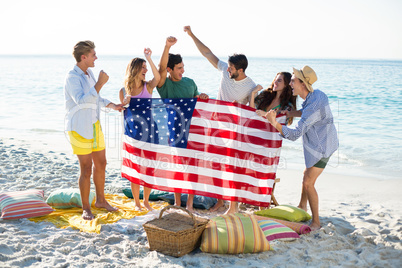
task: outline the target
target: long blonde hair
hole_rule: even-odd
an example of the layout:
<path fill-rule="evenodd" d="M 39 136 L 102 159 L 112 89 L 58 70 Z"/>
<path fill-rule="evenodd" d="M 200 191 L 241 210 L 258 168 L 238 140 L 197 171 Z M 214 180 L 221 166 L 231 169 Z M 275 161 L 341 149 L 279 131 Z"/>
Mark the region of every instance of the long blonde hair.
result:
<path fill-rule="evenodd" d="M 146 62 L 144 59 L 135 57 L 137 58 L 132 59 L 130 63 L 129 63 L 127 67 L 126 72 L 124 83 L 124 85 L 127 95 L 130 95 L 130 90 L 136 86 L 136 82 L 138 81 L 142 84 L 143 84 L 143 80 L 142 82 L 138 77 L 138 76 L 141 72 L 142 68 L 144 62 Z"/>

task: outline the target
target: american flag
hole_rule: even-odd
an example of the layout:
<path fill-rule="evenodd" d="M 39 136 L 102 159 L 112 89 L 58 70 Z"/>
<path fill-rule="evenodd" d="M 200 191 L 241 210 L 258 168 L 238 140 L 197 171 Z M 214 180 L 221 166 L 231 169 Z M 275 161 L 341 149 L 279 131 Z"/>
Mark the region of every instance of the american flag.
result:
<path fill-rule="evenodd" d="M 271 194 L 277 168 L 282 140 L 277 130 L 271 126 L 267 120 L 256 115 L 255 109 L 245 105 L 211 99 L 203 100 L 194 98 L 172 99 L 160 99 L 132 98 L 129 106 L 124 113 L 124 130 L 122 152 L 122 176 L 131 182 L 159 190 L 207 196 L 227 200 L 247 203 L 258 206 L 268 206 L 271 199 Z M 283 124 L 286 116 L 278 115 L 278 121 Z"/>

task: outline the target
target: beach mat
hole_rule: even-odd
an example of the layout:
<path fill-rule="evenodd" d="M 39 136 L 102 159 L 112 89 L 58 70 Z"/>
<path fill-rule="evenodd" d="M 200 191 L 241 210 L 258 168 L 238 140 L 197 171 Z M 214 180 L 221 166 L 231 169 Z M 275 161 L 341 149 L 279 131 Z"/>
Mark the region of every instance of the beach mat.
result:
<path fill-rule="evenodd" d="M 142 216 L 148 213 L 148 210 L 140 211 L 136 211 L 133 200 L 122 195 L 114 194 L 105 194 L 105 197 L 109 204 L 115 207 L 119 208 L 119 210 L 115 212 L 109 212 L 105 209 L 100 209 L 93 206 L 90 208 L 95 217 L 96 218 L 90 221 L 82 219 L 82 208 L 57 209 L 53 212 L 45 216 L 32 218 L 28 219 L 34 222 L 38 222 L 45 221 L 53 223 L 57 227 L 63 229 L 70 227 L 74 229 L 79 229 L 80 231 L 92 233 L 100 233 L 103 224 L 111 224 L 123 219 L 131 219 L 137 216 Z M 157 202 L 150 202 L 151 207 L 156 210 L 158 210 L 168 205 L 168 202 L 159 201 Z"/>

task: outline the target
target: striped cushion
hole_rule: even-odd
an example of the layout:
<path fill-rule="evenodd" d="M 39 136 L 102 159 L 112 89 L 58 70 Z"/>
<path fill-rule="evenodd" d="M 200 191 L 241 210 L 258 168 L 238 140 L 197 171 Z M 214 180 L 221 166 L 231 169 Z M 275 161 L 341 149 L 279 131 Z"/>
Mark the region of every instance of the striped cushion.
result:
<path fill-rule="evenodd" d="M 306 234 L 311 232 L 311 230 L 310 226 L 301 223 L 293 222 L 282 220 L 272 218 L 256 215 L 253 216 L 258 220 L 256 221 L 265 220 L 273 220 L 286 226 L 287 227 L 288 227 L 300 235 L 302 234 Z"/>
<path fill-rule="evenodd" d="M 54 210 L 43 201 L 44 197 L 44 190 L 29 190 L 25 191 L 7 192 L 0 194 L 1 219 L 12 219 L 25 218 L 36 217 L 46 215 L 50 213 Z"/>
<path fill-rule="evenodd" d="M 258 223 L 262 230 L 268 241 L 277 240 L 288 241 L 292 241 L 300 237 L 297 233 L 288 227 L 282 224 L 272 220 L 259 220 Z"/>
<path fill-rule="evenodd" d="M 271 249 L 268 241 L 265 237 L 254 216 L 237 213 L 233 215 L 224 215 L 211 219 L 202 235 L 202 240 L 200 248 L 203 252 L 225 254 L 253 253 L 267 251 Z"/>

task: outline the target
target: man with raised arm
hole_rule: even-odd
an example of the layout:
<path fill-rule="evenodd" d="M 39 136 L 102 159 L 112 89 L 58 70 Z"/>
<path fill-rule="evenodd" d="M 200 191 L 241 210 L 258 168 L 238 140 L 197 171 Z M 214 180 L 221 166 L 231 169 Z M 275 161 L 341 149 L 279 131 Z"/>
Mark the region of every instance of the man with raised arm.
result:
<path fill-rule="evenodd" d="M 171 36 L 167 38 L 165 47 L 159 65 L 159 72 L 161 77 L 157 87 L 158 92 L 161 98 L 196 98 L 207 99 L 210 97 L 204 93 L 200 94 L 194 80 L 187 77 L 183 77 L 184 69 L 184 64 L 180 54 L 169 54 L 170 49 L 178 40 L 174 37 Z M 189 193 L 186 207 L 189 211 L 194 212 L 193 205 L 194 195 Z M 175 193 L 175 206 L 181 206 L 181 193 Z M 168 72 L 170 76 L 166 76 Z"/>
<path fill-rule="evenodd" d="M 196 46 L 202 55 L 216 68 L 222 73 L 222 76 L 217 99 L 220 100 L 232 102 L 237 102 L 243 104 L 247 104 L 250 100 L 251 92 L 256 88 L 262 89 L 262 85 L 256 85 L 252 79 L 246 75 L 245 71 L 248 65 L 248 61 L 245 55 L 241 54 L 234 54 L 229 56 L 228 63 L 222 61 L 213 54 L 212 51 L 197 38 L 192 31 L 190 26 L 185 26 L 184 30 L 193 40 Z M 229 208 L 224 214 L 230 214 L 238 212 L 238 203 L 231 201 Z M 224 204 L 223 200 L 219 200 L 211 210 L 212 211 L 216 211 Z"/>
<path fill-rule="evenodd" d="M 94 42 L 90 41 L 81 41 L 74 46 L 73 55 L 76 61 L 76 65 L 67 75 L 64 88 L 65 102 L 66 112 L 65 129 L 68 133 L 73 151 L 77 156 L 80 167 L 79 187 L 80 191 L 83 211 L 82 217 L 86 220 L 93 220 L 94 216 L 91 211 L 91 205 L 89 202 L 91 174 L 95 185 L 96 197 L 95 207 L 107 209 L 109 211 L 114 211 L 118 210 L 107 202 L 104 195 L 106 161 L 104 137 L 100 125 L 100 108 L 105 107 L 120 111 L 124 110 L 121 104 L 117 105 L 100 96 L 100 92 L 103 86 L 107 83 L 109 76 L 101 69 L 97 82 L 90 68 L 95 66 L 96 55 Z"/>

